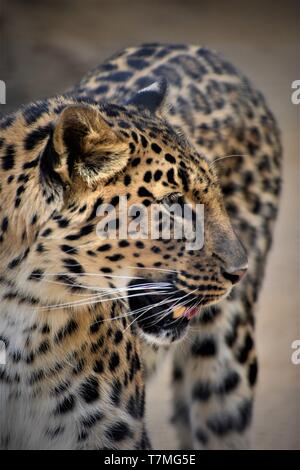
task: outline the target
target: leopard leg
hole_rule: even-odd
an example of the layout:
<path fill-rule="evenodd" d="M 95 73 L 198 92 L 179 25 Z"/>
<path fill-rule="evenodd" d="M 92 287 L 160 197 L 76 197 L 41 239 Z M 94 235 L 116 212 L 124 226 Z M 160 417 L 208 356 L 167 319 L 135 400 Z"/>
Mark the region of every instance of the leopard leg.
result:
<path fill-rule="evenodd" d="M 181 448 L 208 449 L 241 449 L 248 448 L 250 443 L 249 434 L 252 414 L 254 393 L 257 371 L 257 362 L 255 353 L 253 323 L 249 314 L 245 315 L 245 304 L 240 300 L 236 301 L 231 300 L 214 307 L 203 314 L 201 318 L 195 321 L 191 331 L 184 345 L 178 345 L 174 358 L 173 385 L 175 416 L 174 424 L 177 428 Z"/>
<path fill-rule="evenodd" d="M 171 422 L 175 427 L 179 444 L 179 448 L 184 450 L 193 449 L 193 438 L 191 426 L 189 402 L 185 392 L 185 387 L 186 383 L 184 377 L 184 364 L 182 355 L 175 353 L 174 360 L 172 379 L 173 403 L 174 411 Z"/>

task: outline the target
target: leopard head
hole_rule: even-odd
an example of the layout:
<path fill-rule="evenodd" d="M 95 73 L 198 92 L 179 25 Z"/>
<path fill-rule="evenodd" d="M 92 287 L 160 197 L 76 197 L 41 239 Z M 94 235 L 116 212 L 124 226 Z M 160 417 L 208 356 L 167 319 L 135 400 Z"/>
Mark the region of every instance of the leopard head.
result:
<path fill-rule="evenodd" d="M 58 98 L 35 106 L 45 108 L 31 126 L 26 126 L 26 110 L 16 114 L 14 125 L 2 132 L 3 152 L 13 146 L 20 155 L 7 171 L 2 170 L 1 179 L 11 183 L 3 188 L 5 205 L 2 209 L 2 263 L 8 281 L 13 283 L 26 295 L 38 298 L 38 302 L 45 306 L 66 305 L 79 309 L 83 305 L 101 304 L 105 313 L 105 302 L 115 300 L 124 304 L 133 322 L 144 337 L 157 342 L 170 342 L 181 338 L 187 329 L 191 318 L 201 314 L 202 309 L 225 298 L 235 284 L 241 280 L 247 269 L 247 256 L 232 227 L 225 209 L 216 174 L 205 156 L 198 154 L 182 133 L 170 126 L 163 112 L 166 95 L 166 82 L 159 82 L 139 92 L 123 105 L 91 103 L 70 98 Z M 197 226 L 198 206 L 202 215 L 202 242 L 195 244 L 185 235 L 174 238 L 174 225 L 180 220 L 183 226 Z M 145 233 L 137 228 L 141 211 L 146 222 L 158 229 L 158 236 L 153 237 L 152 230 Z M 170 208 L 173 204 L 182 209 L 181 215 L 173 216 Z M 166 227 L 170 229 L 166 237 L 164 231 Z"/>

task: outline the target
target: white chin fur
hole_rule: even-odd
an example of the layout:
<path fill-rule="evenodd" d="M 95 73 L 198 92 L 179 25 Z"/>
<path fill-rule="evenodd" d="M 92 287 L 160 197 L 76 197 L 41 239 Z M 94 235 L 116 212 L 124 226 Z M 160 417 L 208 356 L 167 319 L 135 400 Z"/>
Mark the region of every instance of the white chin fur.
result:
<path fill-rule="evenodd" d="M 146 333 L 141 329 L 139 329 L 139 333 L 144 340 L 151 345 L 157 345 L 164 346 L 169 345 L 182 340 L 186 334 L 189 328 L 185 328 L 187 329 L 183 330 L 182 335 L 175 339 L 173 337 L 172 333 L 168 335 L 166 331 L 160 334 L 160 336 L 149 334 L 150 333 Z"/>

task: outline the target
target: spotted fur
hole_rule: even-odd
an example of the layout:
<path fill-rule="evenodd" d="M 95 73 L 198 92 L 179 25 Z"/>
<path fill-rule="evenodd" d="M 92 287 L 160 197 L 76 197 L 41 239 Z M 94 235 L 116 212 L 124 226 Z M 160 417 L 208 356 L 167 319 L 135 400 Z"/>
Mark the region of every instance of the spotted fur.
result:
<path fill-rule="evenodd" d="M 261 285 L 280 193 L 280 171 L 281 149 L 277 125 L 262 96 L 234 66 L 207 49 L 194 46 L 152 44 L 124 50 L 91 72 L 67 94 L 28 105 L 0 121 L 0 338 L 7 348 L 7 365 L 0 367 L 0 448 L 137 449 L 150 447 L 144 416 L 144 382 L 143 363 L 150 372 L 152 355 L 159 347 L 148 343 L 170 343 L 189 333 L 175 350 L 173 371 L 174 419 L 183 448 L 234 448 L 247 446 L 257 372 L 254 332 L 255 324 L 254 308 Z M 146 207 L 165 201 L 172 195 L 184 201 L 205 204 L 205 244 L 201 251 L 187 251 L 182 240 L 99 240 L 96 235 L 97 208 L 106 202 L 117 208 L 122 194 L 131 204 L 142 203 Z M 174 319 L 172 313 L 153 323 L 152 315 L 134 316 L 135 303 L 129 292 L 143 292 L 143 303 L 152 285 L 150 303 L 162 298 L 163 286 L 187 295 L 203 308 L 190 322 L 186 317 Z M 232 290 L 240 271 L 246 267 L 246 250 L 248 257 L 248 275 Z"/>

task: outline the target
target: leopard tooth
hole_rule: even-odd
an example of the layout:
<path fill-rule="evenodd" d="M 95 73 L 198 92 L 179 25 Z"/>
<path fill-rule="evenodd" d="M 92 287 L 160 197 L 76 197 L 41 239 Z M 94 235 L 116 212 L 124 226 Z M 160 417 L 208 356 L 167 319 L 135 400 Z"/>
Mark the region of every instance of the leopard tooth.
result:
<path fill-rule="evenodd" d="M 182 316 L 184 313 L 186 309 L 186 307 L 185 307 L 181 306 L 183 307 L 178 307 L 174 309 L 173 310 L 173 316 L 174 318 L 178 318 Z"/>

